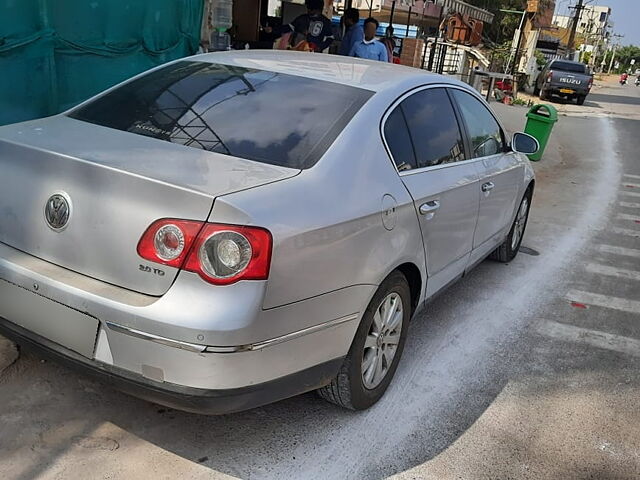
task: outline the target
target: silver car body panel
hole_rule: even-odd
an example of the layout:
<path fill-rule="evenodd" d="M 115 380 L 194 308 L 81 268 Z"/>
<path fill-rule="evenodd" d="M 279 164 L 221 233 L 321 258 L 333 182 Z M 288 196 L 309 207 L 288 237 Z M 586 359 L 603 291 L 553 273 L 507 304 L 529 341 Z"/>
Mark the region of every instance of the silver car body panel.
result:
<path fill-rule="evenodd" d="M 358 112 L 314 167 L 300 171 L 211 153 L 69 119 L 63 115 L 0 128 L 0 164 L 3 172 L 0 200 L 0 290 L 21 289 L 6 318 L 85 356 L 88 362 L 113 366 L 158 382 L 208 389 L 231 389 L 273 380 L 346 355 L 363 313 L 379 285 L 393 270 L 404 264 L 420 273 L 421 288 L 417 304 L 432 296 L 489 253 L 506 236 L 520 200 L 534 175 L 524 155 L 506 154 L 497 159 L 476 159 L 399 175 L 385 145 L 380 128 L 387 109 L 408 92 L 431 84 L 469 90 L 465 84 L 410 68 L 326 55 L 255 51 L 206 54 L 192 59 L 282 72 L 360 87 L 377 92 Z M 241 281 L 224 287 L 207 284 L 194 273 L 169 269 L 162 278 L 140 273 L 136 245 L 145 228 L 158 218 L 183 218 L 265 227 L 273 234 L 273 256 L 267 281 Z M 46 226 L 42 207 L 54 191 L 65 191 L 73 201 L 73 217 L 65 231 L 55 232 Z M 16 312 L 32 302 L 41 317 L 52 301 L 62 309 L 52 309 L 45 321 L 60 326 L 56 336 L 40 326 L 24 322 Z M 487 177 L 506 188 L 484 205 L 479 184 Z M 430 220 L 418 214 L 420 203 L 438 198 L 442 208 Z M 490 237 L 473 247 L 475 232 Z M 86 320 L 79 338 L 70 331 Z M 69 324 L 64 320 L 67 309 L 77 313 Z"/>

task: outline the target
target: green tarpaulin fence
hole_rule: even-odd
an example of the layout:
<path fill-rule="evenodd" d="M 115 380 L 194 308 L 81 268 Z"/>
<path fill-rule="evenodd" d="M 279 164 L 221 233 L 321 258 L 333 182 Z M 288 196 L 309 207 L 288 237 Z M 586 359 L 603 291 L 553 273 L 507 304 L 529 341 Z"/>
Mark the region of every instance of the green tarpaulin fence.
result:
<path fill-rule="evenodd" d="M 204 0 L 0 0 L 0 125 L 58 113 L 107 88 L 133 75 L 162 63 L 195 53 L 198 47 Z"/>

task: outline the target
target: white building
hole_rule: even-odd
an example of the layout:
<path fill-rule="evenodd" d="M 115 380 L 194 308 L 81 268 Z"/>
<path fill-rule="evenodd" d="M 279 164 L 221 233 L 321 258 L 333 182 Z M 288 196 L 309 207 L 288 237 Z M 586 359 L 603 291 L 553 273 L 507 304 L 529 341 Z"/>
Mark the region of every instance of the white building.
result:
<path fill-rule="evenodd" d="M 611 13 L 610 7 L 606 6 L 586 5 L 582 11 L 580 17 L 576 30 L 580 35 L 603 35 L 608 24 Z M 552 25 L 556 27 L 570 29 L 573 22 L 573 16 L 563 15 L 553 15 Z"/>

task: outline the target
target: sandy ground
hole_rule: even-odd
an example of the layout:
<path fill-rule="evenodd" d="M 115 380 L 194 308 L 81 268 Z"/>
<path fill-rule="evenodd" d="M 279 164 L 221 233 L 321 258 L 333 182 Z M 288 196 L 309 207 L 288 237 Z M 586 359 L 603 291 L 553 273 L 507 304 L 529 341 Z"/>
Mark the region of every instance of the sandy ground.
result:
<path fill-rule="evenodd" d="M 239 414 L 217 417 L 205 417 L 169 410 L 122 394 L 27 353 L 0 376 L 0 471 L 3 479 L 104 479 L 223 478 L 380 479 L 394 476 L 401 479 L 560 478 L 638 478 L 640 474 L 640 326 L 638 281 L 640 241 L 640 174 L 637 112 L 640 91 L 610 85 L 595 90 L 585 107 L 607 114 L 570 114 L 573 106 L 557 104 L 562 113 L 543 160 L 535 165 L 538 182 L 523 252 L 509 266 L 487 261 L 416 315 L 396 378 L 382 401 L 366 412 L 346 412 L 309 394 Z M 526 108 L 495 105 L 496 110 L 511 131 L 523 129 Z"/>

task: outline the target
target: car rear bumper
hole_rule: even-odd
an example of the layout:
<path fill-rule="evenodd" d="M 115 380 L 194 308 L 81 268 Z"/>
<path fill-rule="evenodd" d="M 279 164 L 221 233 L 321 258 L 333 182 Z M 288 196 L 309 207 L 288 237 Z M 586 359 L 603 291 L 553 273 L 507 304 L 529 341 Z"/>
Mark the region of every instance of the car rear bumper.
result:
<path fill-rule="evenodd" d="M 194 277 L 185 274 L 164 297 L 149 297 L 108 285 L 55 266 L 0 243 L 0 325 L 21 343 L 42 345 L 45 350 L 55 352 L 111 379 L 119 379 L 119 388 L 160 403 L 191 410 L 218 413 L 246 408 L 313 389 L 325 383 L 338 371 L 341 360 L 347 354 L 359 322 L 360 311 L 373 293 L 375 286 L 356 286 L 265 311 L 256 305 L 263 285 L 246 282 L 236 292 L 228 287 L 214 288 Z M 224 408 L 224 398 L 242 397 Z M 214 407 L 200 407 L 200 402 L 206 405 L 213 398 Z M 166 398 L 156 398 L 156 393 L 164 393 Z"/>
<path fill-rule="evenodd" d="M 556 95 L 563 96 L 585 96 L 589 94 L 590 90 L 582 88 L 578 88 L 570 86 L 560 85 L 547 85 L 543 87 L 545 92 Z M 563 92 L 560 90 L 570 90 L 573 92 Z"/>
<path fill-rule="evenodd" d="M 250 409 L 313 390 L 329 383 L 340 367 L 343 359 L 339 358 L 263 383 L 232 389 L 207 389 L 195 388 L 151 380 L 141 375 L 110 365 L 94 361 L 10 322 L 0 317 L 0 333 L 15 342 L 23 348 L 67 366 L 128 394 L 169 407 L 200 414 L 226 414 Z"/>

